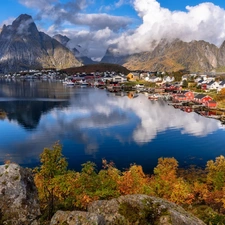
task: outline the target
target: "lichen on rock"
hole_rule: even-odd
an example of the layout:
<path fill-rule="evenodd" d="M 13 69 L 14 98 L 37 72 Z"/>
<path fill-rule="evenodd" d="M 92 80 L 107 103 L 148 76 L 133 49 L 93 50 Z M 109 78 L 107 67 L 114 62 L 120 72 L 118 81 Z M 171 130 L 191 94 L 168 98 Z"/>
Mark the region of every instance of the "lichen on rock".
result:
<path fill-rule="evenodd" d="M 9 164 L 1 165 L 0 168 L 0 224 L 26 225 L 34 224 L 38 222 L 36 220 L 40 215 L 40 208 L 38 200 L 38 195 L 36 187 L 34 183 L 32 172 L 30 169 L 23 168 L 16 164 L 11 163 Z"/>
<path fill-rule="evenodd" d="M 184 210 L 183 208 L 175 204 L 162 199 L 150 196 L 144 195 L 126 195 L 114 199 L 108 200 L 99 200 L 92 203 L 88 206 L 88 211 L 82 213 L 77 211 L 69 212 L 58 211 L 53 217 L 50 225 L 62 224 L 66 223 L 68 225 L 87 225 L 91 224 L 100 225 L 145 225 L 147 224 L 156 225 L 205 225 L 205 223 L 200 220 Z M 91 214 L 93 218 L 98 218 L 98 220 L 89 219 Z M 79 218 L 87 218 L 85 220 L 79 220 Z M 71 220 L 74 223 L 70 223 Z"/>

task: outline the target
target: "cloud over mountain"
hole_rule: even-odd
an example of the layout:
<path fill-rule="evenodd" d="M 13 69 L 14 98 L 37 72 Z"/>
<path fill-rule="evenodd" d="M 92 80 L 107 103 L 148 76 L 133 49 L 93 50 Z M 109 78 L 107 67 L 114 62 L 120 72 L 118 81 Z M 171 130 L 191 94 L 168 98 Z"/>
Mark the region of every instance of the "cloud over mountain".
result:
<path fill-rule="evenodd" d="M 90 47 L 89 57 L 101 58 L 109 45 L 117 46 L 121 53 L 126 54 L 134 53 L 153 49 L 155 43 L 163 38 L 171 39 L 178 38 L 184 41 L 199 40 L 204 40 L 214 44 L 220 46 L 225 39 L 225 10 L 213 3 L 207 2 L 194 6 L 186 6 L 186 11 L 172 11 L 166 8 L 163 8 L 157 0 L 118 0 L 99 6 L 99 2 L 92 0 L 79 0 L 73 1 L 71 0 L 64 2 L 57 0 L 19 0 L 22 5 L 37 10 L 36 19 L 40 19 L 42 23 L 47 20 L 51 20 L 48 31 L 50 35 L 54 35 L 58 33 L 69 36 L 70 39 L 77 44 L 81 44 Z M 127 16 L 125 13 L 120 15 L 119 14 L 113 15 L 112 10 L 118 9 L 128 4 L 132 7 L 138 18 Z M 99 8 L 94 10 L 93 9 L 97 3 Z M 77 43 L 80 39 L 81 43 Z"/>
<path fill-rule="evenodd" d="M 166 8 L 162 8 L 156 0 L 134 0 L 134 7 L 142 21 L 142 23 L 131 35 L 126 33 L 119 37 L 114 43 L 118 43 L 120 49 L 126 50 L 128 45 L 128 52 L 130 53 L 150 50 L 152 41 L 157 40 L 161 40 L 162 38 L 171 39 L 179 38 L 184 41 L 199 40 L 204 40 L 219 46 L 225 38 L 225 10 L 211 3 L 203 3 L 193 7 L 189 6 L 186 7 L 186 12 L 178 11 L 170 11 Z"/>

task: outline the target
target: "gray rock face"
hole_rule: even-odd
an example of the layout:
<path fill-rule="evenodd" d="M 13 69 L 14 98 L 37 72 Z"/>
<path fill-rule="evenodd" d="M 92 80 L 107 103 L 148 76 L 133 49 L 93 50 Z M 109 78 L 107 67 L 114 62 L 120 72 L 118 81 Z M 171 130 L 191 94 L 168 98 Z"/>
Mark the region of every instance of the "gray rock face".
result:
<path fill-rule="evenodd" d="M 91 213 L 79 211 L 71 211 L 73 212 L 65 211 L 67 212 L 61 211 L 57 211 L 52 218 L 51 221 L 50 225 L 66 224 L 67 225 L 104 225 L 105 223 L 104 217 L 100 215 L 95 213 Z"/>
<path fill-rule="evenodd" d="M 38 196 L 36 187 L 34 184 L 32 173 L 29 169 L 22 168 L 16 164 L 8 164 L 0 166 L 0 224 L 4 224 L 23 225 L 37 224 L 36 218 L 40 215 L 40 209 L 38 200 Z"/>
<path fill-rule="evenodd" d="M 0 34 L 0 73 L 10 72 L 14 72 L 22 70 L 32 69 L 51 68 L 55 68 L 59 69 L 78 66 L 81 66 L 81 63 L 76 59 L 71 51 L 56 40 L 52 38 L 43 32 L 39 32 L 31 16 L 25 14 L 21 14 L 11 25 L 6 26 L 4 25 Z"/>
<path fill-rule="evenodd" d="M 128 225 L 135 224 L 144 225 L 149 224 L 172 225 L 206 225 L 202 221 L 192 215 L 188 213 L 182 208 L 170 202 L 158 198 L 145 195 L 129 195 L 125 196 L 122 196 L 116 199 L 108 200 L 96 201 L 89 205 L 88 212 L 66 212 L 58 211 L 53 217 L 51 221 L 50 225 L 62 224 L 75 225 L 87 225 L 91 224 L 100 225 Z"/>

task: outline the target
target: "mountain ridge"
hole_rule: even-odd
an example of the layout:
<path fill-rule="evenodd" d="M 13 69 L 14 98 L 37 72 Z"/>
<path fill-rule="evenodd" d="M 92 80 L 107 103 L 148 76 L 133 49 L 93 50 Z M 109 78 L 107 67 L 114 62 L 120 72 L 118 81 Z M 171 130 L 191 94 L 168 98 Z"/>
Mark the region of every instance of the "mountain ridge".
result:
<path fill-rule="evenodd" d="M 219 47 L 203 40 L 199 41 L 194 40 L 190 42 L 186 42 L 176 39 L 172 41 L 161 40 L 152 51 L 148 51 L 124 56 L 114 54 L 114 49 L 109 48 L 106 53 L 106 55 L 102 58 L 101 62 L 108 63 L 117 63 L 124 66 L 130 70 L 139 70 L 162 71 L 176 71 L 180 70 L 199 71 L 215 71 L 220 68 L 225 66 L 225 42 Z"/>
<path fill-rule="evenodd" d="M 81 66 L 81 64 L 74 56 L 72 52 L 56 40 L 52 38 L 48 35 L 43 32 L 38 31 L 37 27 L 32 18 L 32 17 L 26 14 L 22 14 L 12 22 L 12 24 L 8 26 L 4 25 L 0 34 L 0 73 L 15 72 L 22 70 L 32 69 L 51 68 L 61 69 L 74 66 Z"/>

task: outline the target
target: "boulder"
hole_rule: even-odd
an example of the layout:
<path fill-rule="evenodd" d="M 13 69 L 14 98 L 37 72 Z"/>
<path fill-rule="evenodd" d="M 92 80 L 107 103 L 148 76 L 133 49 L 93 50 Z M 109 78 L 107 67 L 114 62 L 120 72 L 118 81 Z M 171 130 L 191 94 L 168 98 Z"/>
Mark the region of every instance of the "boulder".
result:
<path fill-rule="evenodd" d="M 33 179 L 32 170 L 25 168 L 23 168 L 16 164 L 11 163 L 9 164 L 1 165 L 0 168 L 0 224 L 26 225 L 38 224 L 37 219 L 40 215 L 40 208 L 38 200 L 38 195 L 36 187 Z"/>
<path fill-rule="evenodd" d="M 74 225 L 87 225 L 91 224 L 98 225 L 130 225 L 134 224 L 143 225 L 149 224 L 172 225 L 204 225 L 206 224 L 191 214 L 187 212 L 181 207 L 175 204 L 165 200 L 155 197 L 144 195 L 126 195 L 110 200 L 102 200 L 96 201 L 90 204 L 87 212 L 80 212 L 76 211 L 70 212 L 66 212 L 58 211 L 53 217 L 51 221 L 51 225 L 61 224 Z"/>
<path fill-rule="evenodd" d="M 68 211 L 64 211 L 58 210 L 54 215 L 51 220 L 50 225 L 58 225 L 62 224 L 71 225 L 104 225 L 105 223 L 104 217 L 96 213 L 92 213 L 80 211 L 74 211 L 70 212 Z"/>

